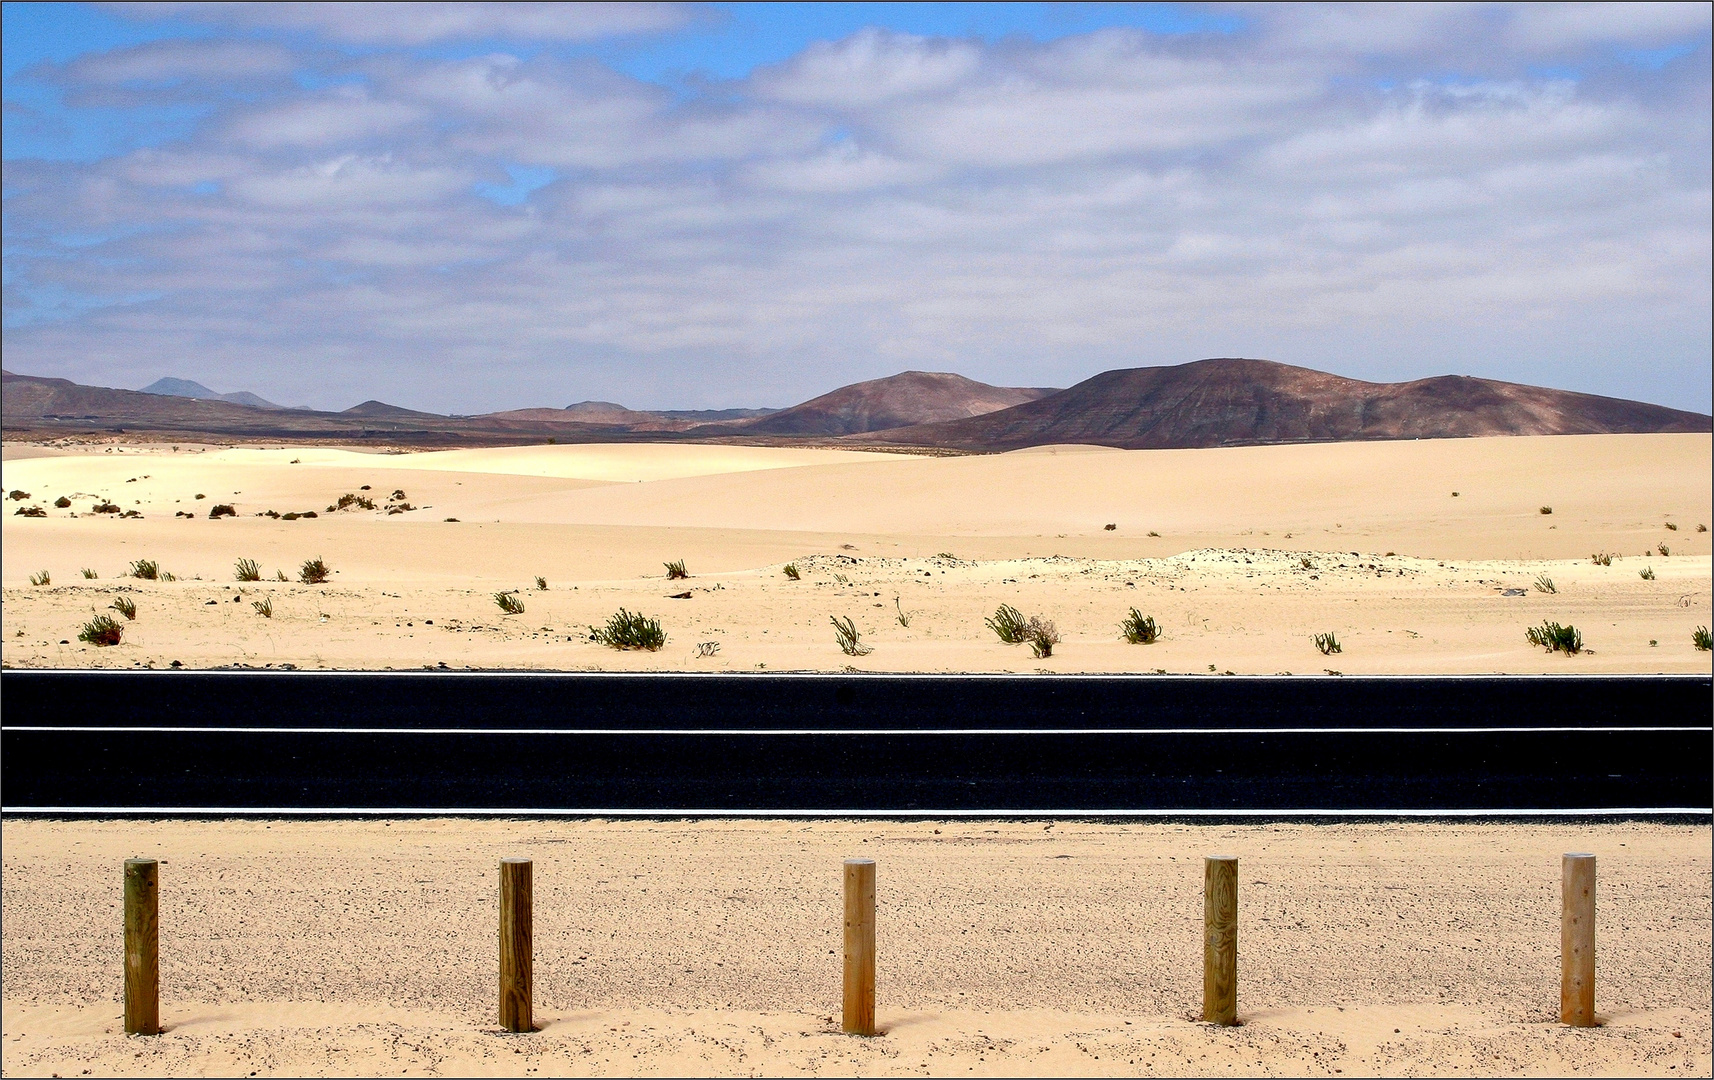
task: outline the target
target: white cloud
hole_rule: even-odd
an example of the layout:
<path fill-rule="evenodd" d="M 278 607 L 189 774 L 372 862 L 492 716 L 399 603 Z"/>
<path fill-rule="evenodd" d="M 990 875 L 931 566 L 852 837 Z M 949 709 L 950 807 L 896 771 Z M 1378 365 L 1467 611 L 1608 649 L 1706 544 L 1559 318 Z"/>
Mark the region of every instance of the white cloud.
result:
<path fill-rule="evenodd" d="M 264 29 L 313 32 L 343 44 L 418 46 L 447 41 L 500 39 L 557 42 L 582 42 L 615 36 L 678 29 L 699 20 L 694 5 L 673 3 L 444 3 L 392 2 L 388 3 L 120 3 L 103 5 L 136 18 L 176 18 L 247 30 Z"/>
<path fill-rule="evenodd" d="M 1709 408 L 1711 227 L 1706 16 L 1687 12 L 1467 7 L 1265 8 L 1242 33 L 1169 39 L 1116 30 L 1044 43 L 934 40 L 874 31 L 816 46 L 747 80 L 673 92 L 588 61 L 497 54 L 449 61 L 389 51 L 355 58 L 298 52 L 317 89 L 279 82 L 279 63 L 218 49 L 118 53 L 65 66 L 58 76 L 72 92 L 190 84 L 209 88 L 210 116 L 190 139 L 96 163 L 7 162 L 8 368 L 135 386 L 167 373 L 333 407 L 370 397 L 459 412 L 604 396 L 636 406 L 786 404 L 845 382 L 928 365 L 1014 385 L 1066 384 L 1108 367 L 1254 354 L 1374 379 L 1468 372 Z M 554 182 L 505 207 L 476 194 L 518 168 L 553 169 Z M 1659 72 L 1599 51 L 1665 45 L 1689 51 Z M 267 74 L 243 96 L 218 93 L 240 70 Z"/>

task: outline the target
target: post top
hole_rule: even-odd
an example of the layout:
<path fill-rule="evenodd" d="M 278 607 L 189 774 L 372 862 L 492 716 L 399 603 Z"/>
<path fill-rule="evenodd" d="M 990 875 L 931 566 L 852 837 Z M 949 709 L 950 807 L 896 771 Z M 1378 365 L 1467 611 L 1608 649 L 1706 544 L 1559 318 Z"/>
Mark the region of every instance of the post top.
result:
<path fill-rule="evenodd" d="M 875 860 L 870 858 L 848 858 L 843 861 L 843 865 L 850 866 L 874 865 Z"/>
<path fill-rule="evenodd" d="M 1211 862 L 1238 862 L 1238 857 L 1234 855 L 1207 855 L 1204 860 Z"/>
<path fill-rule="evenodd" d="M 500 859 L 501 864 L 530 864 L 533 860 L 526 858 L 510 857 Z"/>
<path fill-rule="evenodd" d="M 151 858 L 140 858 L 129 858 L 125 860 L 126 867 L 158 866 L 158 860 Z"/>
<path fill-rule="evenodd" d="M 1597 856 L 1591 853 L 1568 852 L 1562 856 L 1566 859 L 1593 859 Z"/>

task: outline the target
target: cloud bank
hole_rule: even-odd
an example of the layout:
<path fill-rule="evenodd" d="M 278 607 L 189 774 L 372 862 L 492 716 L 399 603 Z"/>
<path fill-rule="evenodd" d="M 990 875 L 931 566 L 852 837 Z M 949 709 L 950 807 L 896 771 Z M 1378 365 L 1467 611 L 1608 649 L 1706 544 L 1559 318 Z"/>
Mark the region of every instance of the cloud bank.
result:
<path fill-rule="evenodd" d="M 1067 385 L 1104 368 L 1257 355 L 1379 381 L 1445 373 L 1475 374 L 1710 409 L 1710 15 L 1707 5 L 1235 7 L 1236 31 L 1166 35 L 1116 28 L 1051 41 L 926 38 L 875 28 L 811 46 L 737 80 L 640 81 L 589 55 L 540 46 L 691 28 L 704 15 L 683 5 L 277 5 L 126 5 L 206 21 L 218 31 L 44 64 L 28 73 L 89 108 L 198 110 L 190 136 L 93 162 L 6 161 L 6 368 L 134 387 L 166 374 L 337 408 L 368 397 L 455 413 L 606 397 L 640 408 L 786 404 L 853 380 L 924 367 L 1015 385 Z M 474 41 L 464 52 L 417 46 Z"/>

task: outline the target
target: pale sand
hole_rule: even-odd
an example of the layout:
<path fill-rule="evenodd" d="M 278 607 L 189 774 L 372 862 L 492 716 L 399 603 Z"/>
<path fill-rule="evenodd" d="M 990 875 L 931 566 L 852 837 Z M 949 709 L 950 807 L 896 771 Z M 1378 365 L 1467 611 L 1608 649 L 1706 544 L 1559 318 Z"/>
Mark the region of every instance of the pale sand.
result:
<path fill-rule="evenodd" d="M 1201 672 L 1272 673 L 1709 672 L 1711 655 L 1691 648 L 1691 631 L 1714 622 L 1711 538 L 1714 443 L 1707 434 L 1451 440 L 1167 451 L 1056 447 L 991 456 L 940 458 L 834 450 L 678 445 L 547 446 L 394 455 L 328 448 L 99 447 L 80 451 L 7 445 L 2 487 L 27 491 L 49 518 L 0 517 L 1 662 L 14 667 L 291 665 L 304 668 L 464 667 L 545 669 Z M 982 623 L 1001 602 L 1055 620 L 1065 640 L 1050 659 L 1000 644 Z M 670 640 L 661 653 L 617 653 L 589 642 L 588 631 L 620 607 L 660 617 Z M 122 645 L 100 650 L 77 642 L 78 627 L 123 593 L 138 604 Z M 241 556 L 294 577 L 303 559 L 322 556 L 336 571 L 329 586 L 231 582 Z M 1579 626 L 1591 651 L 1571 659 L 1528 646 L 1523 631 L 1546 618 Z M 365 483 L 380 506 L 397 489 L 418 509 L 402 514 L 324 508 Z M 1157 620 L 1163 639 L 1148 647 L 1120 642 L 1117 623 L 1132 606 Z M 829 617 L 851 616 L 873 653 L 848 658 L 835 647 Z M 156 559 L 178 582 L 143 582 L 120 577 L 135 558 Z M 504 618 L 492 594 L 519 589 L 526 613 Z M 88 513 L 98 497 L 144 515 L 140 520 Z M 1323 657 L 1310 639 L 1332 630 L 1344 651 Z M 685 559 L 693 578 L 668 584 L 663 563 Z M 321 515 L 291 522 L 253 516 L 268 509 Z M 242 516 L 209 521 L 209 507 L 225 502 Z M 250 606 L 267 596 L 276 614 L 264 620 Z M 715 657 L 696 657 L 699 642 L 719 642 Z M 1594 552 L 1616 553 L 1610 567 L 1590 563 Z M 1543 573 L 1559 591 L 1537 591 Z M 43 569 L 51 586 L 28 584 Z"/>
<path fill-rule="evenodd" d="M 1197 826 L 1059 822 L 593 821 L 55 822 L 4 822 L 0 1047 L 6 1075 L 151 1074 L 937 1074 L 1710 1074 L 1710 827 L 1634 823 Z M 120 1031 L 120 861 L 134 854 L 160 858 L 163 1036 L 127 1040 Z M 495 1029 L 495 860 L 520 854 L 535 861 L 535 1036 L 504 1036 Z M 879 1039 L 839 1035 L 840 859 L 859 854 L 879 862 Z M 1559 855 L 1582 849 L 1599 855 L 1597 1030 L 1558 1026 Z M 1240 856 L 1239 1028 L 1199 1025 L 1202 855 Z"/>

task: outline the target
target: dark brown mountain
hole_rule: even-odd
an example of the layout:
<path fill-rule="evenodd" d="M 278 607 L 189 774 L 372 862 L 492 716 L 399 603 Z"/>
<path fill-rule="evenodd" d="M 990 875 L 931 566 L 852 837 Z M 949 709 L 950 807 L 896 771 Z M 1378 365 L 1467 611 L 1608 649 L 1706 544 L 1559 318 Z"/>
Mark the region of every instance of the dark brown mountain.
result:
<path fill-rule="evenodd" d="M 1055 393 L 1051 388 L 996 387 L 950 373 L 908 371 L 890 377 L 848 385 L 798 405 L 755 419 L 720 426 L 735 433 L 795 436 L 841 436 L 979 416 Z"/>
<path fill-rule="evenodd" d="M 886 431 L 849 440 L 991 451 L 1061 443 L 1095 444 L 1123 448 L 1207 447 L 1250 444 L 1518 435 L 1711 431 L 1714 417 L 1644 403 L 1461 376 L 1445 376 L 1403 383 L 1370 383 L 1303 368 L 1254 359 L 1208 359 L 1179 366 L 1110 370 L 1053 395 L 973 418 Z"/>

